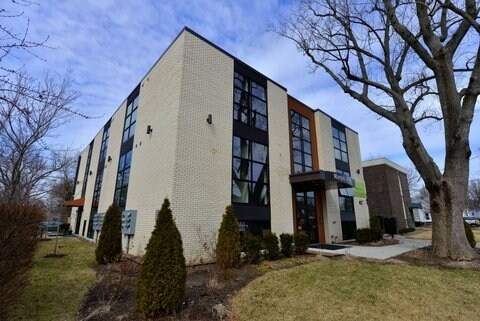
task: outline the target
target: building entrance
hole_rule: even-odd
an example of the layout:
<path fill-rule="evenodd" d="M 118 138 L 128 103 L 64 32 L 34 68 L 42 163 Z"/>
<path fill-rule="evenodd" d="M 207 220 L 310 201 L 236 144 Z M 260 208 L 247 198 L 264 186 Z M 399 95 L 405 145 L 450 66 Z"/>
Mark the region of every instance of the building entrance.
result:
<path fill-rule="evenodd" d="M 316 208 L 316 204 L 315 193 L 312 191 L 307 191 L 305 192 L 299 192 L 295 193 L 296 209 L 296 220 L 297 232 L 306 232 L 310 240 L 310 244 L 319 244 L 319 227 Z"/>

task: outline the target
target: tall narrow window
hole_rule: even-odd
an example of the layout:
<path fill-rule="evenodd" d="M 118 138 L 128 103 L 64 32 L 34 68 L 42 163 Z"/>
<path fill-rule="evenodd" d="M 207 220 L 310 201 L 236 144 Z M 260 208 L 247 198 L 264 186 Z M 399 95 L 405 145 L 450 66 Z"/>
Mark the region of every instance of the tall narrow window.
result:
<path fill-rule="evenodd" d="M 232 202 L 237 203 L 253 204 L 258 205 L 268 205 L 269 201 L 268 197 L 269 193 L 268 174 L 268 150 L 267 146 L 261 144 L 250 140 L 234 136 L 233 141 L 232 188 Z"/>
<path fill-rule="evenodd" d="M 92 141 L 89 146 L 89 148 L 87 160 L 84 174 L 84 178 L 82 188 L 81 197 L 84 198 L 85 196 L 88 179 L 90 170 L 91 157 L 92 153 L 93 145 L 93 141 Z"/>
<path fill-rule="evenodd" d="M 308 172 L 313 170 L 313 164 L 312 151 L 311 140 L 310 123 L 308 118 L 303 116 L 296 112 L 291 111 L 291 120 L 293 159 L 294 173 L 299 173 Z"/>
<path fill-rule="evenodd" d="M 250 126 L 255 127 L 264 131 L 267 131 L 268 126 L 267 115 L 267 100 L 265 87 L 237 72 L 235 72 L 234 77 L 234 119 Z"/>
<path fill-rule="evenodd" d="M 114 201 L 123 209 L 125 208 L 128 189 L 128 185 L 129 181 L 132 154 L 132 150 L 130 150 L 124 154 L 120 157 L 115 192 L 114 197 Z"/>
<path fill-rule="evenodd" d="M 133 101 L 132 101 L 127 105 L 127 109 L 126 114 L 124 126 L 123 137 L 122 142 L 126 142 L 128 139 L 133 137 L 135 132 L 136 122 L 137 112 L 138 108 L 139 96 L 136 96 Z"/>
<path fill-rule="evenodd" d="M 334 150 L 334 155 L 336 159 L 348 163 L 348 154 L 346 138 L 345 131 L 332 127 L 333 140 Z"/>
<path fill-rule="evenodd" d="M 127 99 L 127 107 L 125 117 L 124 127 L 122 139 L 121 151 L 120 155 L 114 194 L 114 202 L 118 204 L 121 209 L 124 210 L 126 205 L 131 164 L 132 158 L 133 140 L 135 132 L 137 113 L 139 106 L 139 99 L 140 87 L 138 86 Z"/>
<path fill-rule="evenodd" d="M 101 189 L 103 178 L 107 147 L 108 147 L 108 143 L 110 128 L 110 121 L 104 126 L 104 130 L 103 132 L 99 158 L 97 172 L 95 181 L 94 190 L 92 201 L 92 205 L 91 209 L 87 235 L 88 238 L 93 238 L 94 233 L 93 228 L 93 216 L 97 213 L 100 197 Z"/>

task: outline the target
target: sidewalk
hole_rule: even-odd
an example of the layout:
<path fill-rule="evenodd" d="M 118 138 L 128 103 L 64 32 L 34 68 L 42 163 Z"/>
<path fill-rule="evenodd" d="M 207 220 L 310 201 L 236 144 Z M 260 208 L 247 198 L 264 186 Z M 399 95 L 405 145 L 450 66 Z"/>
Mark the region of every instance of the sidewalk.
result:
<path fill-rule="evenodd" d="M 343 249 L 333 251 L 331 250 L 316 249 L 310 248 L 309 251 L 310 253 L 314 253 L 334 255 L 343 255 L 347 254 L 359 257 L 361 257 L 381 260 L 385 260 L 398 255 L 414 250 L 428 246 L 432 243 L 428 240 L 423 240 L 407 239 L 400 236 L 395 236 L 395 238 L 399 240 L 399 244 L 378 247 L 353 245 Z"/>

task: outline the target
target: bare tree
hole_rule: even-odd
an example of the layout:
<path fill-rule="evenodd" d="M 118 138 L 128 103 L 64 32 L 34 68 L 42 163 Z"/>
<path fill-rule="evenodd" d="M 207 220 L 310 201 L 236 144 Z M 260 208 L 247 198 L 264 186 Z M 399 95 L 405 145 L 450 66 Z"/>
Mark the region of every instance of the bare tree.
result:
<path fill-rule="evenodd" d="M 446 0 L 367 0 L 363 1 L 347 0 L 301 0 L 296 11 L 274 31 L 294 41 L 298 49 L 310 59 L 314 68 L 321 68 L 340 86 L 343 91 L 382 117 L 397 125 L 402 135 L 404 149 L 424 181 L 429 194 L 433 223 L 432 249 L 436 256 L 468 260 L 479 257 L 469 246 L 463 230 L 462 212 L 466 204 L 470 154 L 469 133 L 480 88 L 480 41 L 479 3 L 475 0 L 456 1 Z M 443 173 L 433 160 L 419 134 L 417 127 L 420 122 L 433 120 L 440 121 L 444 128 L 445 166 Z"/>
<path fill-rule="evenodd" d="M 33 49 L 40 47 L 45 47 L 49 37 L 48 36 L 38 41 L 30 38 L 30 19 L 24 19 L 24 13 L 23 9 L 37 4 L 29 0 L 10 0 L 0 4 L 0 101 L 7 99 L 9 97 L 8 93 L 15 81 L 15 76 L 19 74 L 24 66 L 19 66 L 18 68 L 7 66 L 4 60 L 9 57 L 14 56 L 20 53 L 26 53 L 38 58 Z M 27 93 L 34 97 L 39 94 L 36 92 Z M 22 21 L 24 21 L 24 25 L 21 24 Z"/>
<path fill-rule="evenodd" d="M 480 179 L 475 179 L 470 181 L 468 194 L 469 204 L 470 209 L 480 209 Z"/>
<path fill-rule="evenodd" d="M 0 101 L 0 201 L 6 202 L 27 203 L 36 198 L 46 190 L 44 184 L 51 174 L 65 167 L 65 159 L 63 154 L 55 150 L 45 140 L 55 129 L 64 124 L 74 112 L 70 107 L 78 96 L 77 92 L 71 89 L 71 83 L 68 76 L 61 78 L 47 74 L 43 82 L 37 82 L 22 72 L 17 75 L 15 84 L 7 85 L 5 93 L 6 99 Z M 38 92 L 38 96 L 32 96 L 31 92 Z"/>
<path fill-rule="evenodd" d="M 66 222 L 71 213 L 71 209 L 63 206 L 65 201 L 73 199 L 74 182 L 77 163 L 78 153 L 70 151 L 65 151 L 62 162 L 64 166 L 49 178 L 48 187 L 44 190 L 48 190 L 47 197 L 48 195 L 47 206 L 50 213 L 54 214 L 56 218 L 58 218 L 60 222 Z"/>
<path fill-rule="evenodd" d="M 419 183 L 419 182 L 421 179 L 421 178 L 418 172 L 415 168 L 411 167 L 410 166 L 407 170 L 407 179 L 409 190 L 411 197 L 413 197 L 418 189 Z"/>

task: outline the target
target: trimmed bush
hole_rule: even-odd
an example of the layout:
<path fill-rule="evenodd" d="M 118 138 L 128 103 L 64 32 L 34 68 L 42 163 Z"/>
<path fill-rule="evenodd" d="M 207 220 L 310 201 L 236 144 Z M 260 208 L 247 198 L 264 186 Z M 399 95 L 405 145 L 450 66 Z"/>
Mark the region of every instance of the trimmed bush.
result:
<path fill-rule="evenodd" d="M 64 223 L 60 224 L 59 228 L 59 232 L 63 234 L 67 234 L 69 232 L 70 228 L 70 224 L 68 223 Z"/>
<path fill-rule="evenodd" d="M 136 298 L 137 308 L 140 314 L 146 318 L 152 318 L 162 316 L 180 309 L 184 300 L 186 283 L 186 267 L 181 236 L 177 228 L 173 219 L 169 200 L 166 198 L 158 215 L 155 227 L 149 240 L 137 284 L 137 293 Z"/>
<path fill-rule="evenodd" d="M 41 208 L 33 206 L 27 206 L 16 204 L 0 204 L 0 218 L 2 225 L 0 233 L 0 320 L 8 320 L 8 314 L 21 294 L 28 281 L 26 274 L 32 263 L 38 240 L 37 236 L 40 228 L 40 224 L 45 218 L 44 212 Z"/>
<path fill-rule="evenodd" d="M 404 234 L 409 233 L 415 231 L 415 228 L 413 227 L 405 227 L 407 228 L 403 228 L 398 231 L 400 235 L 401 234 Z"/>
<path fill-rule="evenodd" d="M 383 237 L 384 231 L 382 228 L 381 224 L 381 220 L 379 216 L 374 216 L 369 219 L 369 220 L 371 232 L 371 241 L 377 241 L 382 239 Z"/>
<path fill-rule="evenodd" d="M 293 235 L 285 233 L 282 233 L 281 235 L 280 233 L 281 252 L 284 257 L 290 257 L 292 256 L 293 248 Z"/>
<path fill-rule="evenodd" d="M 240 234 L 238 222 L 234 212 L 233 206 L 230 205 L 226 207 L 221 224 L 218 235 L 215 253 L 216 253 L 216 265 L 219 270 L 223 270 L 236 267 L 240 264 L 240 254 L 241 250 L 240 243 Z"/>
<path fill-rule="evenodd" d="M 264 242 L 266 250 L 267 251 L 265 257 L 269 260 L 277 260 L 279 257 L 280 251 L 278 238 L 275 233 L 273 233 L 269 232 L 264 238 Z"/>
<path fill-rule="evenodd" d="M 294 235 L 294 243 L 295 253 L 300 255 L 305 254 L 308 249 L 310 245 L 309 237 L 308 237 L 307 233 L 303 231 Z"/>
<path fill-rule="evenodd" d="M 262 248 L 262 240 L 259 236 L 251 235 L 253 234 L 248 234 L 245 238 L 246 259 L 249 263 L 254 264 L 258 263 L 260 260 L 261 256 L 260 252 Z"/>
<path fill-rule="evenodd" d="M 370 228 L 359 228 L 361 229 L 356 229 L 355 234 L 355 238 L 358 243 L 361 244 L 367 243 L 372 241 L 371 230 Z"/>
<path fill-rule="evenodd" d="M 476 247 L 476 242 L 475 237 L 473 233 L 470 225 L 464 221 L 464 226 L 467 239 L 471 247 L 474 248 Z"/>
<path fill-rule="evenodd" d="M 112 204 L 108 209 L 105 215 L 104 220 L 95 253 L 96 257 L 96 262 L 100 264 L 105 264 L 117 261 L 121 258 L 122 246 L 121 240 L 122 236 L 121 231 L 121 211 L 117 204 Z"/>
<path fill-rule="evenodd" d="M 356 241 L 360 244 L 368 243 L 369 242 L 373 242 L 381 240 L 383 236 L 381 232 L 376 229 L 366 228 L 355 229 L 355 237 Z"/>

